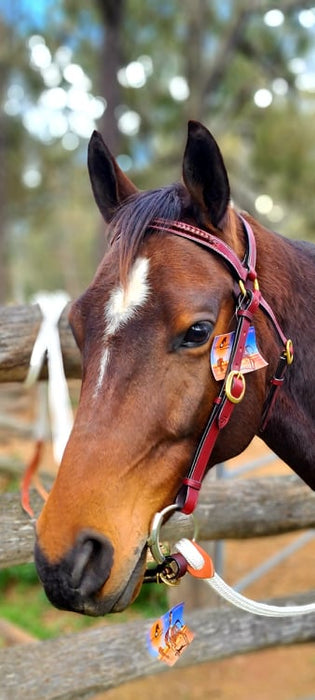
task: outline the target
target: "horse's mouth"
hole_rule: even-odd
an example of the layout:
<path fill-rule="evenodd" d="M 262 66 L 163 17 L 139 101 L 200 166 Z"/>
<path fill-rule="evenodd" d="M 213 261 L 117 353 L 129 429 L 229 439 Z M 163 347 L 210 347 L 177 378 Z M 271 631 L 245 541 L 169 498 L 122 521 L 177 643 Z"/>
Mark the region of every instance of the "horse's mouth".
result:
<path fill-rule="evenodd" d="M 99 596 L 93 599 L 90 599 L 84 602 L 83 610 L 78 611 L 90 616 L 102 616 L 106 614 L 120 612 L 132 604 L 138 595 L 142 586 L 146 562 L 147 546 L 145 546 L 131 574 L 125 587 L 116 594 L 103 597 Z"/>
<path fill-rule="evenodd" d="M 120 612 L 130 605 L 134 601 L 138 595 L 140 591 L 142 585 L 146 561 L 147 547 L 144 547 L 141 555 L 132 573 L 126 586 L 114 605 L 111 612 Z"/>

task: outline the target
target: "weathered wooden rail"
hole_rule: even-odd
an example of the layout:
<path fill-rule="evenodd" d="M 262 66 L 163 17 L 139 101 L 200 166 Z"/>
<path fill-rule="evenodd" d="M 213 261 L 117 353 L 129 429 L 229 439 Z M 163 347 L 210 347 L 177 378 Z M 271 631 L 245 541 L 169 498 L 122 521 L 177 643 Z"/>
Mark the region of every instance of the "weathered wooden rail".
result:
<path fill-rule="evenodd" d="M 287 532 L 315 527 L 315 495 L 296 475 L 282 477 L 266 477 L 254 479 L 238 480 L 237 485 L 232 481 L 211 482 L 204 485 L 196 513 L 196 519 L 198 523 L 198 536 L 199 540 L 240 539 L 280 534 Z M 34 527 L 28 516 L 21 510 L 19 495 L 15 493 L 2 494 L 0 501 L 0 567 L 32 560 L 34 539 Z M 165 539 L 174 541 L 180 537 L 192 536 L 193 528 L 191 519 L 176 512 L 163 527 L 162 535 Z M 34 507 L 35 513 L 39 513 L 42 503 L 39 497 L 34 493 L 31 499 Z"/>
<path fill-rule="evenodd" d="M 26 697 L 35 700 L 78 700 L 138 678 L 165 672 L 169 667 L 149 657 L 146 647 L 146 635 L 153 621 L 148 620 L 112 625 L 104 623 L 104 627 L 49 641 L 0 650 L 0 700 L 21 700 Z M 216 609 L 210 608 L 185 615 L 187 623 L 195 633 L 195 639 L 178 662 L 178 667 L 187 667 L 206 661 L 218 659 L 282 644 L 287 645 L 294 643 L 310 642 L 315 640 L 315 614 L 303 617 L 277 619 L 261 618 L 233 609 L 224 608 Z M 309 596 L 295 597 L 295 603 L 309 602 Z"/>
<path fill-rule="evenodd" d="M 0 306 L 0 382 L 17 382 L 22 381 L 26 378 L 31 354 L 40 326 L 42 318 L 41 310 L 38 305 L 28 306 Z M 77 348 L 67 320 L 68 308 L 67 306 L 61 316 L 59 324 L 60 338 L 63 356 L 65 372 L 68 378 L 81 378 L 81 367 L 80 354 Z M 47 374 L 47 369 L 44 365 L 41 377 L 45 378 Z"/>

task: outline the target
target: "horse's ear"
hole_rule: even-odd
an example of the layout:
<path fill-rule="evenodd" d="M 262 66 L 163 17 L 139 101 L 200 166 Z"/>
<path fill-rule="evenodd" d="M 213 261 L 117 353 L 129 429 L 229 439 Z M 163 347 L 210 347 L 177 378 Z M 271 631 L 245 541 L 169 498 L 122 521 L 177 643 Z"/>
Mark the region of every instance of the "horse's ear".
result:
<path fill-rule="evenodd" d="M 227 173 L 221 153 L 215 140 L 208 130 L 201 124 L 195 121 L 190 121 L 188 125 L 188 136 L 183 163 L 183 179 L 193 201 L 198 207 L 203 221 L 210 220 L 213 226 L 219 227 L 226 212 L 230 197 L 230 188 Z"/>
<path fill-rule="evenodd" d="M 95 200 L 102 215 L 106 222 L 110 220 L 116 209 L 123 200 L 138 191 L 136 187 L 122 171 L 104 142 L 100 132 L 94 131 L 91 137 L 88 147 L 88 169 L 93 192 Z"/>

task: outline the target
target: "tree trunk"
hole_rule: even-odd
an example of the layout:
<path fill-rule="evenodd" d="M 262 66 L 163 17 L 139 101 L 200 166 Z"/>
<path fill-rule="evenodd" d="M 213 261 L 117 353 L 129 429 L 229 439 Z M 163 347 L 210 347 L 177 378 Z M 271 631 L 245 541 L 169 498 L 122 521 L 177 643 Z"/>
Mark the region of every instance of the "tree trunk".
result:
<path fill-rule="evenodd" d="M 185 56 L 186 64 L 186 73 L 190 91 L 190 95 L 186 105 L 187 119 L 196 119 L 202 121 L 204 116 L 205 71 L 204 60 L 204 35 L 207 24 L 207 10 L 205 0 L 197 0 L 193 4 L 190 0 L 186 0 L 185 7 L 185 13 L 187 17 L 187 36 Z"/>
<path fill-rule="evenodd" d="M 121 101 L 121 90 L 117 78 L 117 73 L 122 64 L 122 27 L 125 8 L 125 0 L 97 0 L 101 18 L 104 26 L 104 37 L 101 55 L 99 85 L 102 96 L 106 99 L 107 107 L 104 113 L 101 123 L 101 129 L 107 144 L 114 155 L 117 155 L 119 150 L 120 137 L 117 125 L 117 108 Z"/>
<path fill-rule="evenodd" d="M 117 124 L 117 109 L 121 101 L 121 90 L 117 78 L 117 73 L 122 64 L 122 29 L 125 6 L 125 0 L 96 0 L 104 30 L 104 35 L 100 58 L 99 85 L 100 94 L 105 98 L 107 106 L 100 123 L 100 130 L 111 152 L 116 156 L 119 152 L 120 140 L 120 136 Z M 102 258 L 106 249 L 106 238 L 104 234 L 104 226 L 102 223 L 96 243 L 96 259 L 97 265 Z"/>

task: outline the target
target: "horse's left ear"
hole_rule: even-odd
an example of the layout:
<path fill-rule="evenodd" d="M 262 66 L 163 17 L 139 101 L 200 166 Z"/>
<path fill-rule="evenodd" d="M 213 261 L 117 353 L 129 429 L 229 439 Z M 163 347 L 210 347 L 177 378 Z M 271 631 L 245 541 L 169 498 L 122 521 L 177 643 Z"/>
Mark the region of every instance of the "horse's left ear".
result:
<path fill-rule="evenodd" d="M 129 196 L 138 192 L 137 188 L 123 172 L 103 140 L 100 132 L 94 131 L 91 137 L 88 148 L 88 168 L 93 192 L 95 200 L 102 215 L 106 222 L 108 222 L 121 202 Z"/>
<path fill-rule="evenodd" d="M 200 123 L 195 121 L 190 121 L 188 125 L 188 136 L 183 163 L 183 179 L 194 203 L 198 205 L 202 221 L 210 220 L 213 226 L 219 228 L 226 211 L 230 197 L 230 188 L 227 173 L 221 153 L 215 140 L 208 130 Z"/>

